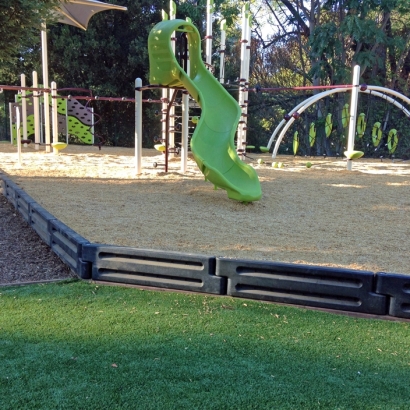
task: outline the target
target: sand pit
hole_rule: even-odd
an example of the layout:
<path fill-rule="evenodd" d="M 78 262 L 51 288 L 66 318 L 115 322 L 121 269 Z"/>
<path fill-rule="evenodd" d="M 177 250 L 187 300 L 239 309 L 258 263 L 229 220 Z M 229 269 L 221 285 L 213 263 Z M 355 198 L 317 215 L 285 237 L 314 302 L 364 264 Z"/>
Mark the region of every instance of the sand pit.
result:
<path fill-rule="evenodd" d="M 197 253 L 220 256 L 343 267 L 347 268 L 410 274 L 408 252 L 410 245 L 410 162 L 370 160 L 363 159 L 354 162 L 352 172 L 346 170 L 346 162 L 342 159 L 305 158 L 286 156 L 275 159 L 284 163 L 284 168 L 276 169 L 271 167 L 272 159 L 269 155 L 250 154 L 253 159 L 246 159 L 258 171 L 264 195 L 260 201 L 249 204 L 229 200 L 224 190 L 215 191 L 210 183 L 206 182 L 193 161 L 189 160 L 187 174 L 181 174 L 179 158 L 170 161 L 170 173 L 165 174 L 162 168 L 152 166 L 153 162 L 163 163 L 163 156 L 154 150 L 144 150 L 143 175 L 135 176 L 133 149 L 106 147 L 70 146 L 58 156 L 35 150 L 31 145 L 23 149 L 21 166 L 17 161 L 16 148 L 2 142 L 0 146 L 0 169 L 50 212 L 89 241 L 117 245 Z M 306 168 L 307 160 L 314 164 L 310 169 Z M 256 162 L 260 157 L 266 162 L 260 165 Z"/>

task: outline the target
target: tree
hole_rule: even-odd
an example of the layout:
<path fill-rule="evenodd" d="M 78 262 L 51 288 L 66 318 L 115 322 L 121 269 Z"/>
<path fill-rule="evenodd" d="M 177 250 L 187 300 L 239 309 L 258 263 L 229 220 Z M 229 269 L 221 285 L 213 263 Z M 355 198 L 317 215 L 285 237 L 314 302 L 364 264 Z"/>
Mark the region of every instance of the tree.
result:
<path fill-rule="evenodd" d="M 58 0 L 0 0 L 0 36 L 1 40 L 0 45 L 0 62 L 3 64 L 7 62 L 14 62 L 19 53 L 25 53 L 26 49 L 30 49 L 34 44 L 38 43 L 39 33 L 43 21 L 53 21 L 52 11 L 58 3 Z"/>
<path fill-rule="evenodd" d="M 270 12 L 267 22 L 276 27 L 269 39 L 262 39 L 262 28 L 257 26 L 253 33 L 262 41 L 262 47 L 266 49 L 296 42 L 299 44 L 298 56 L 302 65 L 306 68 L 305 72 L 306 78 L 312 85 L 345 83 L 351 80 L 351 70 L 354 65 L 360 64 L 364 79 L 369 78 L 381 84 L 391 81 L 394 75 L 399 76 L 396 68 L 402 69 L 409 50 L 410 38 L 408 23 L 410 8 L 408 0 L 313 0 L 309 2 L 301 0 L 281 0 L 274 3 L 269 0 L 258 0 L 256 10 L 264 9 Z"/>

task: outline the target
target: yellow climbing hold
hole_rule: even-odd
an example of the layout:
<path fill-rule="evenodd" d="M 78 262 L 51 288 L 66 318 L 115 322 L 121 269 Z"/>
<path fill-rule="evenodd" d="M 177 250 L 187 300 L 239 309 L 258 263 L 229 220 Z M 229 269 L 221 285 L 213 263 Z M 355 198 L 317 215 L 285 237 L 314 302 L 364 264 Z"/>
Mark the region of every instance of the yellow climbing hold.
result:
<path fill-rule="evenodd" d="M 372 129 L 372 141 L 374 145 L 374 146 L 378 146 L 380 142 L 382 137 L 382 133 L 381 124 L 380 122 L 375 122 Z"/>
<path fill-rule="evenodd" d="M 342 122 L 343 128 L 346 128 L 348 126 L 350 117 L 349 110 L 349 104 L 346 103 L 343 108 L 342 111 Z"/>
<path fill-rule="evenodd" d="M 295 131 L 293 139 L 293 152 L 295 156 L 296 156 L 299 146 L 299 142 L 298 131 Z"/>
<path fill-rule="evenodd" d="M 314 122 L 313 121 L 310 125 L 309 132 L 309 139 L 310 147 L 314 147 L 313 146 L 315 142 L 316 134 L 316 127 Z"/>
<path fill-rule="evenodd" d="M 327 138 L 329 137 L 332 131 L 332 114 L 330 113 L 328 113 L 325 120 L 325 133 Z M 313 123 L 314 124 L 313 122 L 311 125 L 311 127 Z"/>
<path fill-rule="evenodd" d="M 357 123 L 357 133 L 360 139 L 361 138 L 362 138 L 365 132 L 366 128 L 365 114 L 363 113 L 362 113 L 358 116 Z"/>
<path fill-rule="evenodd" d="M 398 143 L 398 139 L 397 130 L 395 129 L 391 129 L 389 132 L 388 137 L 388 141 L 387 145 L 389 150 L 389 153 L 392 154 L 394 153 L 397 147 Z"/>

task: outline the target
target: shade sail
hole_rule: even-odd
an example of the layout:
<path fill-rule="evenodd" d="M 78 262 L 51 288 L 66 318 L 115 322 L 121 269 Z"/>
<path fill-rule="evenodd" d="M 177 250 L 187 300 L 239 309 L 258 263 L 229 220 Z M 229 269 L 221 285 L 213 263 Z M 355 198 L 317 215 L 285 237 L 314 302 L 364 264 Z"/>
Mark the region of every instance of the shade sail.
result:
<path fill-rule="evenodd" d="M 116 5 L 93 0 L 68 0 L 68 1 L 60 3 L 56 11 L 58 22 L 74 26 L 86 30 L 90 19 L 95 14 L 102 11 L 111 10 L 118 10 L 127 11 L 126 7 Z"/>

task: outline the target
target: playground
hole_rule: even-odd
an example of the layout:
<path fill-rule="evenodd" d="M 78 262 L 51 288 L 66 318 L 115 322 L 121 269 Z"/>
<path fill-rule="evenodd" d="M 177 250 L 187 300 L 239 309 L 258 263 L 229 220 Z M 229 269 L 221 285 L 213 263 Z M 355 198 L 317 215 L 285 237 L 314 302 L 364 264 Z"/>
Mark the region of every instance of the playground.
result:
<path fill-rule="evenodd" d="M 85 88 L 58 88 L 54 81 L 48 86 L 46 29 L 42 25 L 43 87 L 39 87 L 35 71 L 29 88 L 22 73 L 20 86 L 0 86 L 0 91 L 19 91 L 13 102 L 9 101 L 10 125 L 7 141 L 0 141 L 0 316 L 2 372 L 0 386 L 1 408 L 136 408 L 226 408 L 291 409 L 348 408 L 408 408 L 409 397 L 408 380 L 409 372 L 410 272 L 407 255 L 410 243 L 410 151 L 406 138 L 409 98 L 387 89 L 360 83 L 360 66 L 354 66 L 352 84 L 324 86 L 331 89 L 313 97 L 290 97 L 293 109 L 280 107 L 280 123 L 264 147 L 259 142 L 267 136 L 251 127 L 252 105 L 247 95 L 279 90 L 249 85 L 251 22 L 248 3 L 242 9 L 241 70 L 235 85 L 236 100 L 224 85 L 223 64 L 225 30 L 221 24 L 221 71 L 219 83 L 212 71 L 212 0 L 207 0 L 207 27 L 205 39 L 189 19 L 176 20 L 176 4 L 171 1 L 169 17 L 165 10 L 148 37 L 150 68 L 148 84 L 143 85 L 141 77 L 135 78 L 135 97 L 102 97 Z M 107 128 L 100 128 L 102 118 L 91 102 L 136 104 L 125 133 L 119 132 L 122 115 L 106 115 Z M 153 127 L 143 103 L 161 104 L 153 113 L 162 127 Z M 84 18 L 84 2 L 93 7 L 100 2 L 69 0 Z M 292 87 L 292 92 L 315 91 L 322 87 Z M 258 137 L 258 144 L 247 138 L 247 129 Z M 206 47 L 206 64 L 202 62 L 201 41 Z M 106 9 L 127 10 L 122 6 L 101 5 Z M 400 114 L 395 118 L 386 104 L 394 106 Z M 373 104 L 373 97 L 381 97 L 382 104 Z M 336 99 L 320 99 L 341 92 Z"/>
<path fill-rule="evenodd" d="M 3 143 L 0 147 L 0 169 L 50 213 L 91 242 L 140 248 L 175 251 L 247 259 L 297 263 L 406 274 L 410 273 L 407 259 L 403 257 L 410 246 L 409 232 L 410 220 L 410 163 L 406 161 L 360 159 L 354 161 L 353 171 L 346 171 L 346 159 L 336 158 L 280 156 L 274 159 L 268 154 L 249 153 L 246 162 L 255 169 L 261 182 L 263 195 L 260 201 L 245 203 L 230 200 L 223 190 L 215 190 L 205 179 L 189 154 L 186 174 L 180 172 L 178 157 L 171 159 L 168 174 L 152 165 L 163 161 L 162 154 L 154 150 L 143 150 L 142 174 L 135 176 L 134 150 L 124 148 L 69 145 L 59 156 L 47 155 L 31 146 L 22 149 L 22 165 L 18 165 L 16 150 L 12 145 Z"/>

